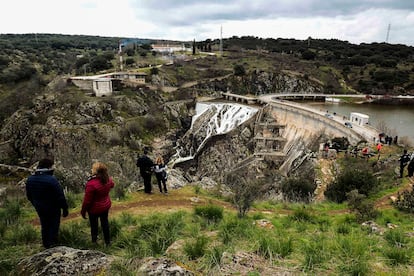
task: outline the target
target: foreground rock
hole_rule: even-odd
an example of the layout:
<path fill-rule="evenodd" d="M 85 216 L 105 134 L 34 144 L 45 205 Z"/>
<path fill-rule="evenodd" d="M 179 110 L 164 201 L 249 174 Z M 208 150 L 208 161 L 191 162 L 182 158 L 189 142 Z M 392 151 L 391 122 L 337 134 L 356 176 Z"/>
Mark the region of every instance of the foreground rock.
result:
<path fill-rule="evenodd" d="M 22 260 L 18 265 L 16 269 L 16 275 L 24 276 L 27 275 L 49 275 L 97 275 L 107 270 L 114 258 L 98 251 L 88 250 L 81 250 L 62 246 L 46 250 Z"/>
<path fill-rule="evenodd" d="M 172 275 L 179 276 L 191 276 L 195 274 L 180 266 L 173 261 L 167 258 L 156 258 L 150 257 L 143 260 L 143 263 L 139 269 L 139 275 L 143 275 L 164 276 Z"/>

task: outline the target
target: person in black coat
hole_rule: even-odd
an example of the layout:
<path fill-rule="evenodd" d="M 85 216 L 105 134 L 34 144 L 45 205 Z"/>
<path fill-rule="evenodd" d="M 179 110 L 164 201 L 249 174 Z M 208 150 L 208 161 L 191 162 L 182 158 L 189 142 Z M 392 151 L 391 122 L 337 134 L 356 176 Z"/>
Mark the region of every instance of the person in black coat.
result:
<path fill-rule="evenodd" d="M 26 194 L 28 199 L 34 207 L 39 217 L 41 225 L 41 232 L 43 247 L 48 248 L 57 245 L 61 214 L 65 218 L 68 214 L 68 205 L 63 190 L 58 181 L 53 175 L 53 161 L 49 159 L 41 159 L 34 174 L 28 177 L 26 184 Z"/>
<path fill-rule="evenodd" d="M 407 167 L 408 173 L 408 177 L 412 177 L 414 174 L 414 152 L 411 156 L 411 159 Z"/>
<path fill-rule="evenodd" d="M 136 164 L 140 169 L 140 173 L 142 177 L 144 180 L 144 192 L 148 194 L 152 194 L 151 178 L 154 164 L 152 160 L 147 156 L 149 150 L 145 149 L 143 155 L 138 158 Z"/>
<path fill-rule="evenodd" d="M 403 155 L 402 154 L 399 160 L 400 162 L 400 178 L 403 178 L 403 172 L 405 167 L 408 163 L 410 160 L 410 156 L 407 152 L 407 150 L 404 150 Z"/>

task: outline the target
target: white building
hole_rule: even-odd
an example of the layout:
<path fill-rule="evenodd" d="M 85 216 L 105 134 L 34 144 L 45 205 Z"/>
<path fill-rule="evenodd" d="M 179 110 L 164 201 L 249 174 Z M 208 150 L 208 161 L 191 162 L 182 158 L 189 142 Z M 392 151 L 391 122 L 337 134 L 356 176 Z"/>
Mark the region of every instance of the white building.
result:
<path fill-rule="evenodd" d="M 368 124 L 369 120 L 369 116 L 365 114 L 355 112 L 351 112 L 353 113 L 350 113 L 350 122 L 354 124 L 361 125 L 359 126 L 363 126 L 367 124 Z"/>
<path fill-rule="evenodd" d="M 112 80 L 109 78 L 99 78 L 93 80 L 93 90 L 94 94 L 98 97 L 108 96 L 112 95 L 113 89 L 112 84 Z"/>

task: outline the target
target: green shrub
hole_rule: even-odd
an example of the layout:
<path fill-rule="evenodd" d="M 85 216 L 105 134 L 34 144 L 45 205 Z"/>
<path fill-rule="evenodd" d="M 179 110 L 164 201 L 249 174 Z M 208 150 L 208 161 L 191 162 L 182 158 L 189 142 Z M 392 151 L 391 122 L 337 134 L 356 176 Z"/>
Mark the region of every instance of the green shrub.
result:
<path fill-rule="evenodd" d="M 289 178 L 282 182 L 281 189 L 285 200 L 297 202 L 309 202 L 312 198 L 314 192 L 316 188 L 316 184 L 313 179 L 293 177 L 289 177 Z"/>
<path fill-rule="evenodd" d="M 368 256 L 369 249 L 369 245 L 366 239 L 361 236 L 357 235 L 348 235 L 346 236 L 338 237 L 337 242 L 339 253 L 339 257 L 341 261 L 339 266 L 340 274 L 357 275 L 367 275 L 369 271 Z"/>
<path fill-rule="evenodd" d="M 194 240 L 196 241 L 186 242 L 184 245 L 183 249 L 185 253 L 189 258 L 190 260 L 194 260 L 198 258 L 203 256 L 205 253 L 208 240 L 205 236 L 199 236 Z"/>
<path fill-rule="evenodd" d="M 358 259 L 347 259 L 342 262 L 339 266 L 339 271 L 340 269 L 339 275 L 351 275 L 360 276 L 369 275 L 370 268 L 369 264 L 366 259 L 360 259 L 356 258 Z"/>
<path fill-rule="evenodd" d="M 293 249 L 293 245 L 291 237 L 283 237 L 281 234 L 277 237 L 272 236 L 267 233 L 260 233 L 257 238 L 258 246 L 257 252 L 262 256 L 268 259 L 279 258 L 277 257 L 283 258 L 287 256 L 292 253 Z"/>
<path fill-rule="evenodd" d="M 131 214 L 126 212 L 122 212 L 119 219 L 121 224 L 126 225 L 136 225 L 137 223 L 137 218 L 133 217 Z"/>
<path fill-rule="evenodd" d="M 81 201 L 80 194 L 76 194 L 72 192 L 69 191 L 65 193 L 66 200 L 69 208 L 74 208 L 81 205 Z"/>
<path fill-rule="evenodd" d="M 130 270 L 127 263 L 120 261 L 115 261 L 111 263 L 109 270 L 110 275 L 114 275 L 131 276 L 135 276 L 136 274 L 136 273 Z"/>
<path fill-rule="evenodd" d="M 119 234 L 120 233 L 122 228 L 120 222 L 119 224 L 118 220 L 114 219 L 115 220 L 109 220 L 110 235 L 111 239 L 112 240 L 116 238 Z"/>
<path fill-rule="evenodd" d="M 0 220 L 0 237 L 2 240 L 4 236 L 7 228 L 7 226 L 6 222 L 1 219 Z"/>
<path fill-rule="evenodd" d="M 215 223 L 219 221 L 223 218 L 223 207 L 214 205 L 208 205 L 206 206 L 196 206 L 194 209 L 195 214 L 208 220 L 209 224 L 210 223 L 212 222 Z"/>
<path fill-rule="evenodd" d="M 196 193 L 197 195 L 201 193 L 201 186 L 200 185 L 195 185 L 194 188 L 195 195 Z"/>
<path fill-rule="evenodd" d="M 359 222 L 363 222 L 369 220 L 374 219 L 378 216 L 378 212 L 375 208 L 375 205 L 373 201 L 367 200 L 365 195 L 358 193 L 358 190 L 352 190 L 351 192 L 347 193 L 348 203 L 348 205 L 353 212 L 355 213 L 357 221 Z"/>
<path fill-rule="evenodd" d="M 166 215 L 154 215 L 144 219 L 141 223 L 139 227 L 129 234 L 120 233 L 116 245 L 121 248 L 125 248 L 129 255 L 139 257 L 157 256 L 163 254 L 168 247 L 175 241 L 181 232 L 184 226 L 183 217 L 184 213 L 180 212 Z"/>
<path fill-rule="evenodd" d="M 65 224 L 61 225 L 59 232 L 59 244 L 63 244 L 63 245 L 75 248 L 84 248 L 88 245 L 87 244 L 91 242 L 90 230 L 86 226 L 86 224 L 76 223 L 68 223 L 70 224 Z"/>
<path fill-rule="evenodd" d="M 3 206 L 4 210 L 4 211 L 0 213 L 0 219 L 7 225 L 11 225 L 17 223 L 20 218 L 22 214 L 21 203 L 19 200 L 15 200 L 11 201 L 7 199 L 7 201 L 6 199 Z"/>
<path fill-rule="evenodd" d="M 387 231 L 384 236 L 385 240 L 392 246 L 394 246 L 398 248 L 405 247 L 406 247 L 409 241 L 409 239 L 402 230 L 393 230 Z"/>
<path fill-rule="evenodd" d="M 318 265 L 319 265 L 323 263 L 329 258 L 326 240 L 321 236 L 317 236 L 308 241 L 303 241 L 303 244 L 302 251 L 304 255 L 303 265 L 304 269 L 309 270 L 313 270 L 317 264 Z"/>
<path fill-rule="evenodd" d="M 219 230 L 219 236 L 224 244 L 228 244 L 232 242 L 233 240 L 237 240 L 250 237 L 252 235 L 253 229 L 253 225 L 250 220 L 245 219 L 241 219 L 234 217 L 230 217 L 222 222 L 220 225 Z"/>
<path fill-rule="evenodd" d="M 337 176 L 335 181 L 327 187 L 327 189 L 325 192 L 325 196 L 329 199 L 334 201 L 340 203 L 346 200 L 346 194 L 353 190 L 358 190 L 358 193 L 368 195 L 377 189 L 378 181 L 372 173 L 368 163 L 363 161 L 358 161 L 355 159 L 350 160 L 345 159 L 346 161 L 341 171 Z"/>
<path fill-rule="evenodd" d="M 222 257 L 224 252 L 225 252 L 225 248 L 222 246 L 214 246 L 205 252 L 204 257 L 204 263 L 206 268 L 207 266 L 207 269 L 211 269 L 215 267 L 219 267 L 221 265 L 222 261 Z"/>
<path fill-rule="evenodd" d="M 410 262 L 412 254 L 411 249 L 407 248 L 401 248 L 393 246 L 393 247 L 386 248 L 384 251 L 384 256 L 387 258 L 387 262 L 391 265 L 407 264 Z"/>
<path fill-rule="evenodd" d="M 10 231 L 11 235 L 8 240 L 14 245 L 23 244 L 29 244 L 38 241 L 39 235 L 39 234 L 33 226 L 29 224 L 21 224 L 23 225 L 16 224 L 15 226 L 14 224 L 12 231 Z"/>
<path fill-rule="evenodd" d="M 289 215 L 289 218 L 294 221 L 301 222 L 315 223 L 316 219 L 307 209 L 303 208 L 293 211 L 295 212 L 291 215 Z"/>
<path fill-rule="evenodd" d="M 346 235 L 350 233 L 351 231 L 351 227 L 350 225 L 345 223 L 342 223 L 337 226 L 336 231 L 338 234 L 342 234 Z"/>

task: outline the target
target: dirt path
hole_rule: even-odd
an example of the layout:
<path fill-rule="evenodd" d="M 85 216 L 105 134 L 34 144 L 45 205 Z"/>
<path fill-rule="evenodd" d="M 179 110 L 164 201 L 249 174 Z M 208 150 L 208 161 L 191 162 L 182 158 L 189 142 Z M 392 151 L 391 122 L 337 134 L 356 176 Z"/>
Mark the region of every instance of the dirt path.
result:
<path fill-rule="evenodd" d="M 115 217 L 124 212 L 133 215 L 148 215 L 157 213 L 174 212 L 181 210 L 189 211 L 193 210 L 194 206 L 209 204 L 221 206 L 227 211 L 236 211 L 230 203 L 201 196 L 196 196 L 192 194 L 183 194 L 176 191 L 173 191 L 168 195 L 161 194 L 156 192 L 152 195 L 148 195 L 141 193 L 136 194 L 134 199 L 127 202 L 118 202 L 114 201 L 110 210 L 110 215 Z M 62 222 L 72 221 L 82 219 L 81 217 L 79 208 L 71 211 L 67 218 L 62 218 Z M 39 219 L 35 218 L 30 222 L 34 225 L 40 225 Z"/>
<path fill-rule="evenodd" d="M 237 212 L 231 203 L 219 200 L 209 198 L 188 193 L 181 193 L 176 190 L 167 195 L 156 193 L 149 195 L 139 193 L 134 196 L 134 199 L 127 202 L 118 202 L 114 201 L 111 210 L 110 209 L 111 216 L 117 216 L 124 212 L 133 215 L 147 215 L 157 213 L 175 212 L 180 210 L 189 211 L 191 212 L 195 206 L 208 204 L 212 204 L 223 207 L 227 211 Z M 411 178 L 409 183 L 407 183 L 395 192 L 384 196 L 376 201 L 375 206 L 378 209 L 387 209 L 392 208 L 391 199 L 392 195 L 396 197 L 401 192 L 412 189 L 414 184 L 414 178 Z M 71 211 L 68 217 L 62 218 L 62 222 L 72 221 L 81 219 L 80 211 L 79 208 Z M 280 210 L 276 211 L 272 210 L 257 210 L 253 208 L 250 212 L 261 212 L 265 214 L 277 214 L 287 215 L 292 213 L 292 210 Z M 350 213 L 349 209 L 343 209 L 341 210 L 333 210 L 327 212 L 332 215 Z M 30 222 L 34 225 L 40 225 L 39 219 L 35 218 Z"/>
<path fill-rule="evenodd" d="M 375 207 L 379 209 L 387 209 L 392 207 L 391 201 L 392 203 L 392 197 L 397 197 L 398 195 L 399 194 L 405 191 L 409 191 L 412 190 L 414 183 L 414 178 L 409 178 L 409 182 L 402 186 L 395 192 L 391 194 L 388 194 L 377 200 L 375 204 Z"/>

